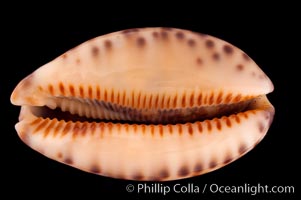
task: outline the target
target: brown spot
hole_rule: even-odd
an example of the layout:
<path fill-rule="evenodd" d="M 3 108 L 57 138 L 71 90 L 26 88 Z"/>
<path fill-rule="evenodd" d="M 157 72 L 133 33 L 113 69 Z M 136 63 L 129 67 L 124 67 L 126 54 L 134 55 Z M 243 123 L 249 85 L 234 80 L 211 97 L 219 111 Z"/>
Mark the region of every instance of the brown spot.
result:
<path fill-rule="evenodd" d="M 178 128 L 178 132 L 180 136 L 182 133 L 182 125 L 181 124 L 177 124 Z"/>
<path fill-rule="evenodd" d="M 132 178 L 134 180 L 143 180 L 144 178 L 144 177 L 141 173 L 137 173 L 133 175 Z"/>
<path fill-rule="evenodd" d="M 260 76 L 259 74 L 259 79 L 264 79 L 265 77 L 265 75 L 261 74 Z"/>
<path fill-rule="evenodd" d="M 226 125 L 229 127 L 231 127 L 231 122 L 229 118 L 227 116 L 226 119 Z"/>
<path fill-rule="evenodd" d="M 159 179 L 162 179 L 160 180 L 168 178 L 170 176 L 168 170 L 164 169 L 160 171 L 159 174 Z"/>
<path fill-rule="evenodd" d="M 196 44 L 195 40 L 191 39 L 190 38 L 187 42 L 188 46 L 193 47 L 197 46 L 196 45 Z"/>
<path fill-rule="evenodd" d="M 60 152 L 57 153 L 57 158 L 61 159 L 63 156 L 64 155 Z"/>
<path fill-rule="evenodd" d="M 163 39 L 168 39 L 168 33 L 165 31 L 161 31 L 161 33 L 160 34 Z"/>
<path fill-rule="evenodd" d="M 189 134 L 192 135 L 193 135 L 193 131 L 192 124 L 191 123 L 187 123 L 188 129 Z"/>
<path fill-rule="evenodd" d="M 196 123 L 198 124 L 198 129 L 201 134 L 203 130 L 202 126 L 202 123 L 200 122 Z"/>
<path fill-rule="evenodd" d="M 194 167 L 193 171 L 196 173 L 201 173 L 199 172 L 203 171 L 204 168 L 202 164 L 201 163 L 197 163 Z"/>
<path fill-rule="evenodd" d="M 134 28 L 130 29 L 124 30 L 120 33 L 126 34 L 136 32 L 140 31 L 139 30 L 138 28 Z"/>
<path fill-rule="evenodd" d="M 179 31 L 180 32 L 178 32 L 175 34 L 178 39 L 180 40 L 184 39 L 185 36 L 184 33 Z"/>
<path fill-rule="evenodd" d="M 233 47 L 227 44 L 223 46 L 223 49 L 225 53 L 229 55 L 233 53 Z"/>
<path fill-rule="evenodd" d="M 249 56 L 247 54 L 243 53 L 242 52 L 242 56 L 244 60 L 249 61 L 251 60 Z"/>
<path fill-rule="evenodd" d="M 206 44 L 207 48 L 213 48 L 214 46 L 214 42 L 211 40 L 209 39 L 205 41 L 205 46 Z"/>
<path fill-rule="evenodd" d="M 145 38 L 141 37 L 140 37 L 138 38 L 137 39 L 137 44 L 140 48 L 141 47 L 145 46 L 146 42 Z"/>
<path fill-rule="evenodd" d="M 256 76 L 256 73 L 254 71 L 250 74 L 254 77 Z"/>
<path fill-rule="evenodd" d="M 209 164 L 209 168 L 212 169 L 216 167 L 217 166 L 217 162 L 214 160 L 212 160 Z"/>
<path fill-rule="evenodd" d="M 214 53 L 212 56 L 212 58 L 216 61 L 218 61 L 220 59 L 220 55 L 218 53 Z"/>
<path fill-rule="evenodd" d="M 92 54 L 94 57 L 98 56 L 99 52 L 99 48 L 95 46 L 93 46 L 91 50 Z"/>
<path fill-rule="evenodd" d="M 162 125 L 158 125 L 159 129 L 159 133 L 162 138 L 163 136 L 163 126 Z"/>
<path fill-rule="evenodd" d="M 50 83 L 48 86 L 48 89 L 51 95 L 54 95 L 54 90 L 52 85 Z"/>
<path fill-rule="evenodd" d="M 262 133 L 264 132 L 265 128 L 264 124 L 260 122 L 258 124 L 259 132 Z"/>
<path fill-rule="evenodd" d="M 90 85 L 88 88 L 88 94 L 90 99 L 92 99 L 93 98 L 92 93 L 92 87 Z"/>
<path fill-rule="evenodd" d="M 247 146 L 243 144 L 241 144 L 238 150 L 239 154 L 244 154 L 247 150 Z"/>
<path fill-rule="evenodd" d="M 222 127 L 219 119 L 215 119 L 217 129 L 220 130 L 222 129 Z"/>
<path fill-rule="evenodd" d="M 97 165 L 92 165 L 91 169 L 90 167 L 90 172 L 97 174 L 99 174 L 101 171 L 99 166 Z"/>
<path fill-rule="evenodd" d="M 154 38 L 158 38 L 159 35 L 158 32 L 153 32 L 152 34 Z"/>
<path fill-rule="evenodd" d="M 76 60 L 76 64 L 80 64 L 80 59 L 78 57 Z"/>
<path fill-rule="evenodd" d="M 105 40 L 104 43 L 105 48 L 108 50 L 110 50 L 112 47 L 112 42 L 109 40 Z"/>
<path fill-rule="evenodd" d="M 202 94 L 201 92 L 198 96 L 198 105 L 200 106 L 202 103 Z"/>
<path fill-rule="evenodd" d="M 184 177 L 189 175 L 189 171 L 188 167 L 184 166 L 180 168 L 178 172 L 178 174 L 180 177 Z"/>
<path fill-rule="evenodd" d="M 199 66 L 203 64 L 203 61 L 199 56 L 196 60 L 197 65 L 199 65 Z"/>
<path fill-rule="evenodd" d="M 73 85 L 69 85 L 69 90 L 71 94 L 71 96 L 75 96 L 75 91 Z"/>
<path fill-rule="evenodd" d="M 62 58 L 65 59 L 68 57 L 66 53 L 62 55 Z"/>
<path fill-rule="evenodd" d="M 80 96 L 83 97 L 84 97 L 84 90 L 82 86 L 79 86 Z"/>
<path fill-rule="evenodd" d="M 207 128 L 209 132 L 212 130 L 212 126 L 210 122 L 210 120 L 205 120 L 205 121 L 207 124 Z"/>
<path fill-rule="evenodd" d="M 100 89 L 98 85 L 96 88 L 96 94 L 98 101 L 100 98 Z"/>
<path fill-rule="evenodd" d="M 245 67 L 241 64 L 238 64 L 236 67 L 236 68 L 238 71 L 242 71 L 244 68 Z"/>
<path fill-rule="evenodd" d="M 192 93 L 190 97 L 190 106 L 192 107 L 194 104 L 194 93 Z"/>
<path fill-rule="evenodd" d="M 67 164 L 72 165 L 73 164 L 73 160 L 69 157 L 66 157 L 63 162 Z"/>
<path fill-rule="evenodd" d="M 223 162 L 225 164 L 230 163 L 233 159 L 231 155 L 229 153 L 225 158 Z"/>
<path fill-rule="evenodd" d="M 242 113 L 245 118 L 246 118 L 247 120 L 248 116 L 247 112 L 243 112 L 245 113 Z"/>

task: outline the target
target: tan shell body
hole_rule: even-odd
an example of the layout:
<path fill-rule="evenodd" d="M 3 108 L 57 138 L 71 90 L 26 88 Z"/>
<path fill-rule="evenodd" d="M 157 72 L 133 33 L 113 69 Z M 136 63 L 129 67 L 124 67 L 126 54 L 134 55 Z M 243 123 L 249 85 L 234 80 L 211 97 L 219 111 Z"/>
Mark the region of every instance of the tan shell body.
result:
<path fill-rule="evenodd" d="M 273 84 L 252 59 L 239 49 L 228 43 L 219 39 L 185 30 L 169 28 L 142 28 L 122 31 L 94 38 L 74 48 L 38 69 L 18 84 L 11 97 L 12 104 L 21 105 L 20 121 L 15 127 L 22 140 L 32 148 L 53 159 L 86 171 L 116 178 L 138 180 L 174 180 L 202 174 L 221 167 L 238 158 L 253 148 L 265 135 L 273 119 L 274 109 L 265 96 L 273 90 Z M 57 108 L 92 120 L 66 120 L 48 116 L 43 106 L 53 109 Z"/>

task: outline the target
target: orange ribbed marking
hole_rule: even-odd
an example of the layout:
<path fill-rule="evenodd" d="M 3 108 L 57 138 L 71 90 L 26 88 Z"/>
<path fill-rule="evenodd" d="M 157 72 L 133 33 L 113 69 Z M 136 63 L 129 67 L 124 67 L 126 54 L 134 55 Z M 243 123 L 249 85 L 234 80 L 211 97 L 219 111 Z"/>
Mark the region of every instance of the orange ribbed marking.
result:
<path fill-rule="evenodd" d="M 30 125 L 33 126 L 36 124 L 40 123 L 43 119 L 44 118 L 39 117 L 41 118 L 38 118 L 31 122 Z"/>
<path fill-rule="evenodd" d="M 230 93 L 226 96 L 225 101 L 225 103 L 229 103 L 231 101 L 232 97 L 232 93 Z"/>
<path fill-rule="evenodd" d="M 220 130 L 222 129 L 222 126 L 220 120 L 216 118 L 215 121 L 217 129 Z"/>
<path fill-rule="evenodd" d="M 83 97 L 84 97 L 84 91 L 83 86 L 79 86 L 80 96 Z"/>
<path fill-rule="evenodd" d="M 52 85 L 50 83 L 48 86 L 48 90 L 51 95 L 54 95 L 54 90 Z"/>
<path fill-rule="evenodd" d="M 111 102 L 114 102 L 115 97 L 114 96 L 114 89 L 112 89 L 111 92 Z"/>
<path fill-rule="evenodd" d="M 169 133 L 172 134 L 173 132 L 173 125 L 169 124 L 167 125 L 168 127 Z"/>
<path fill-rule="evenodd" d="M 107 93 L 107 90 L 105 88 L 104 93 L 104 101 L 107 101 L 107 95 L 108 97 Z"/>
<path fill-rule="evenodd" d="M 212 105 L 214 102 L 214 93 L 212 92 L 209 98 L 209 105 Z"/>
<path fill-rule="evenodd" d="M 216 102 L 218 104 L 220 104 L 222 101 L 223 92 L 221 90 L 220 93 L 218 95 Z"/>
<path fill-rule="evenodd" d="M 205 120 L 205 121 L 207 124 L 207 128 L 209 132 L 212 130 L 212 126 L 210 122 L 210 120 Z"/>
<path fill-rule="evenodd" d="M 61 95 L 64 95 L 65 94 L 65 90 L 64 86 L 62 82 L 59 83 L 59 88 Z"/>
<path fill-rule="evenodd" d="M 99 86 L 98 85 L 96 88 L 96 96 L 99 101 L 100 99 L 100 95 L 101 97 L 100 90 Z"/>
<path fill-rule="evenodd" d="M 46 138 L 44 137 L 48 137 L 47 136 L 51 130 L 52 128 L 53 130 L 54 125 L 59 121 L 56 119 L 52 119 L 54 120 L 50 120 L 50 122 L 44 131 L 43 137 Z"/>
<path fill-rule="evenodd" d="M 167 99 L 166 106 L 168 108 L 170 108 L 170 97 L 169 95 Z"/>
<path fill-rule="evenodd" d="M 155 100 L 155 106 L 153 107 L 158 108 L 159 96 L 159 94 L 157 94 Z"/>
<path fill-rule="evenodd" d="M 63 130 L 62 133 L 61 137 L 65 136 L 70 130 L 72 126 L 73 122 L 69 121 L 68 121 Z"/>
<path fill-rule="evenodd" d="M 162 100 L 161 98 L 160 108 L 164 108 L 164 104 L 165 96 L 166 95 L 162 94 Z"/>
<path fill-rule="evenodd" d="M 137 108 L 141 107 L 140 106 L 140 104 L 141 92 L 138 93 L 137 102 Z"/>
<path fill-rule="evenodd" d="M 48 123 L 50 121 L 47 117 L 47 119 L 45 119 L 41 122 L 43 123 L 41 123 L 34 129 L 33 133 L 35 133 L 39 131 L 44 128 L 45 128 L 45 127 Z"/>
<path fill-rule="evenodd" d="M 188 131 L 190 135 L 193 135 L 193 131 L 192 124 L 191 123 L 187 123 Z"/>
<path fill-rule="evenodd" d="M 202 94 L 201 92 L 198 96 L 198 100 L 197 101 L 199 106 L 202 105 Z"/>
<path fill-rule="evenodd" d="M 91 86 L 89 86 L 88 89 L 88 95 L 90 99 L 93 99 L 93 91 Z"/>
<path fill-rule="evenodd" d="M 226 116 L 226 124 L 229 128 L 230 127 L 232 126 L 231 121 L 228 116 L 227 118 Z"/>
<path fill-rule="evenodd" d="M 182 99 L 182 107 L 186 107 L 186 94 L 184 92 Z"/>
<path fill-rule="evenodd" d="M 194 104 L 194 93 L 192 93 L 190 97 L 190 106 L 192 107 Z"/>
<path fill-rule="evenodd" d="M 158 125 L 159 129 L 159 133 L 162 138 L 163 136 L 163 126 L 162 125 Z"/>
<path fill-rule="evenodd" d="M 197 122 L 199 132 L 202 133 L 203 129 L 202 127 L 202 123 L 201 122 Z"/>
<path fill-rule="evenodd" d="M 60 120 L 57 125 L 54 129 L 53 133 L 53 137 L 57 137 L 56 136 L 61 130 L 64 126 L 65 122 L 62 120 Z"/>
<path fill-rule="evenodd" d="M 75 92 L 74 87 L 73 85 L 69 85 L 69 91 L 71 95 L 71 96 L 75 96 Z"/>
<path fill-rule="evenodd" d="M 173 101 L 173 108 L 176 108 L 177 104 L 177 94 L 176 94 Z"/>
<path fill-rule="evenodd" d="M 179 136 L 180 135 L 182 134 L 182 125 L 181 124 L 177 124 Z"/>

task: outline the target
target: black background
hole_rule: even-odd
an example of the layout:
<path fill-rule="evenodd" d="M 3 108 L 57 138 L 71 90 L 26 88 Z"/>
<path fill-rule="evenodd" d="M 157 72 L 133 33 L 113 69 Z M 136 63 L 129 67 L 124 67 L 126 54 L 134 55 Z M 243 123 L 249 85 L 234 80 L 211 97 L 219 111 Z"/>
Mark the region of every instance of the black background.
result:
<path fill-rule="evenodd" d="M 185 13 L 177 12 L 171 14 L 164 12 L 159 14 L 155 10 L 151 13 L 128 13 L 117 15 L 113 11 L 109 14 L 101 16 L 96 13 L 90 17 L 83 18 L 81 13 L 75 13 L 59 18 L 45 19 L 49 15 L 56 15 L 56 9 L 47 14 L 42 11 L 29 18 L 26 12 L 15 19 L 6 20 L 2 18 L 4 23 L 2 29 L 4 49 L 3 59 L 5 64 L 3 68 L 8 70 L 2 74 L 0 90 L 3 108 L 2 113 L 5 119 L 3 125 L 6 129 L 2 133 L 2 152 L 3 158 L 1 164 L 3 176 L 5 183 L 4 191 L 8 192 L 8 188 L 16 188 L 10 195 L 14 196 L 21 189 L 24 197 L 40 197 L 35 191 L 39 191 L 46 195 L 59 197 L 64 194 L 71 197 L 83 194 L 88 198 L 92 197 L 101 198 L 102 193 L 121 193 L 133 197 L 138 195 L 134 193 L 126 193 L 125 186 L 130 183 L 136 185 L 140 182 L 113 179 L 83 172 L 49 159 L 27 147 L 18 137 L 14 127 L 18 119 L 19 108 L 11 105 L 9 100 L 11 92 L 20 80 L 42 65 L 46 63 L 75 46 L 91 38 L 108 33 L 129 28 L 142 27 L 155 27 L 162 26 L 186 29 L 215 36 L 229 42 L 245 51 L 263 70 L 274 83 L 275 91 L 267 96 L 276 109 L 275 117 L 271 127 L 263 141 L 250 152 L 235 162 L 216 171 L 200 176 L 188 179 L 162 183 L 171 186 L 177 183 L 184 185 L 192 183 L 201 187 L 205 184 L 240 185 L 247 183 L 251 185 L 293 185 L 297 194 L 298 192 L 297 179 L 300 174 L 297 161 L 300 157 L 299 153 L 297 136 L 300 132 L 300 126 L 293 121 L 293 116 L 296 111 L 296 102 L 291 96 L 299 91 L 293 88 L 298 84 L 293 84 L 296 65 L 293 47 L 297 44 L 296 17 L 293 12 L 283 15 L 283 10 L 265 9 L 255 8 L 251 11 L 226 11 L 217 17 L 211 13 L 202 15 L 202 9 Z M 253 196 L 257 199 L 268 197 L 272 198 L 289 199 L 296 197 L 296 194 L 259 195 Z M 206 197 L 223 198 L 223 194 L 208 194 L 188 194 L 202 199 Z M 224 196 L 240 199 L 253 197 L 249 195 L 228 194 Z M 139 193 L 138 198 L 144 196 Z M 301 99 L 293 95 L 297 99 Z"/>

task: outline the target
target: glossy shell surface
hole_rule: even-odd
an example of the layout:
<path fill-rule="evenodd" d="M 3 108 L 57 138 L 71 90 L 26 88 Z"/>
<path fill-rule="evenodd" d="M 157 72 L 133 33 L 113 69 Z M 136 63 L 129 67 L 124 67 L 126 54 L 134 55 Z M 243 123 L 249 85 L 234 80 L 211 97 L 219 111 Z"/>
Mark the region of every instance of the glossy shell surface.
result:
<path fill-rule="evenodd" d="M 16 129 L 20 137 L 28 146 L 50 158 L 88 172 L 121 179 L 142 180 L 157 180 L 162 181 L 186 178 L 206 173 L 219 168 L 239 158 L 259 143 L 266 134 L 274 116 L 274 109 L 265 96 L 274 90 L 271 81 L 249 56 L 233 45 L 211 36 L 173 28 L 140 28 L 121 31 L 94 38 L 72 49 L 41 67 L 20 82 L 11 95 L 11 102 L 22 107 Z"/>

